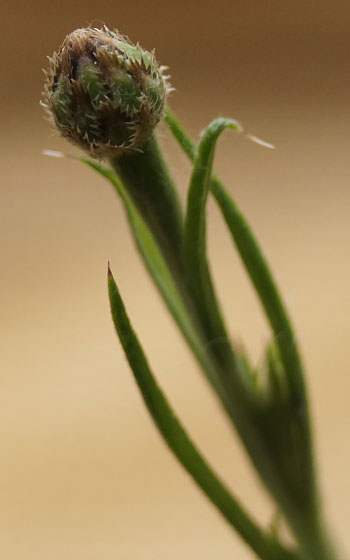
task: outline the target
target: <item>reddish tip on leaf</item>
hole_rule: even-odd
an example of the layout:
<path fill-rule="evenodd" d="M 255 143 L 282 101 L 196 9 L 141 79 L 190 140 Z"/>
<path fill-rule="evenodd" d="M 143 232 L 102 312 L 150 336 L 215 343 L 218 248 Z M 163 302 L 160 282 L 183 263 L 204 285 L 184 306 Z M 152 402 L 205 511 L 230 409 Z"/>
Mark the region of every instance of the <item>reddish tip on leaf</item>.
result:
<path fill-rule="evenodd" d="M 110 263 L 108 260 L 108 278 L 113 278 L 112 272 L 110 267 Z"/>

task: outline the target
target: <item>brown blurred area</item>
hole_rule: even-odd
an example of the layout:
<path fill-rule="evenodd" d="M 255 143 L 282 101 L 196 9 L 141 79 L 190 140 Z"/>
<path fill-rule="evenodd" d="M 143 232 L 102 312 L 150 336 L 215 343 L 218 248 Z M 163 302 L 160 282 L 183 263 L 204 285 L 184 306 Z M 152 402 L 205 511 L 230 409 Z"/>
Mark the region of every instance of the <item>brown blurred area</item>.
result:
<path fill-rule="evenodd" d="M 349 285 L 350 200 L 349 179 L 350 7 L 348 1 L 263 1 L 123 2 L 7 1 L 2 5 L 1 122 L 1 227 L 0 480 L 0 555 L 7 560 L 112 560 L 200 558 L 204 560 L 253 557 L 172 458 L 149 419 L 112 328 L 106 290 L 106 264 L 110 261 L 131 317 L 159 381 L 200 448 L 254 515 L 267 526 L 273 511 L 225 418 L 162 304 L 136 255 L 120 205 L 110 186 L 90 170 L 70 160 L 57 160 L 41 156 L 42 149 L 75 151 L 50 130 L 39 105 L 46 55 L 56 50 L 66 34 L 77 27 L 105 22 L 151 50 L 155 46 L 159 61 L 169 65 L 176 90 L 170 104 L 194 136 L 216 115 L 236 117 L 249 131 L 277 145 L 272 152 L 227 132 L 219 143 L 215 166 L 257 233 L 275 273 L 297 329 L 307 371 L 316 440 L 317 455 L 327 517 L 344 551 L 350 552 L 349 356 L 350 308 Z M 214 204 L 209 204 L 209 247 L 215 278 L 232 336 L 242 340 L 257 362 L 270 334 Z M 160 137 L 184 198 L 190 168 L 163 125 Z"/>

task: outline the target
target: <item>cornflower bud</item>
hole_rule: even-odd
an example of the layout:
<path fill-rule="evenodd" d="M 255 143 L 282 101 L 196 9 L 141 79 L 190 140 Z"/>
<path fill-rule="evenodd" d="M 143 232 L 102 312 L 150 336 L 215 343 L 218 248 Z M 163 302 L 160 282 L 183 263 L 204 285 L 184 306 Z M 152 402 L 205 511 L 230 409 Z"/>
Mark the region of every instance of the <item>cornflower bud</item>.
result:
<path fill-rule="evenodd" d="M 46 77 L 42 102 L 50 118 L 64 137 L 85 150 L 92 156 L 100 158 L 115 158 L 141 148 L 151 137 L 155 127 L 163 115 L 166 94 L 170 89 L 167 79 L 163 74 L 165 67 L 159 67 L 153 54 L 131 43 L 127 38 L 105 27 L 103 29 L 89 28 L 78 29 L 67 35 L 59 51 L 49 58 L 50 64 Z"/>

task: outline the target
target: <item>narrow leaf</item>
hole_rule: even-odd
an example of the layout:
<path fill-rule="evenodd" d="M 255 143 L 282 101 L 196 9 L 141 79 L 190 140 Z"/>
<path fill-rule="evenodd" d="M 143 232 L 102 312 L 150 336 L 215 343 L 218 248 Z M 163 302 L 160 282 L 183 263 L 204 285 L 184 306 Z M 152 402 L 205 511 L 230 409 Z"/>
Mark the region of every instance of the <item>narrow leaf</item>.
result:
<path fill-rule="evenodd" d="M 210 500 L 253 550 L 262 558 L 267 560 L 278 559 L 293 559 L 294 555 L 280 546 L 274 538 L 264 533 L 239 504 L 205 460 L 191 440 L 175 414 L 154 377 L 151 371 L 141 346 L 129 320 L 117 286 L 109 268 L 108 277 L 109 294 L 112 316 L 117 333 L 145 403 L 155 423 L 168 446 L 183 466 Z"/>
<path fill-rule="evenodd" d="M 256 291 L 275 337 L 292 395 L 296 405 L 306 405 L 306 395 L 303 372 L 295 337 L 288 315 L 266 260 L 255 236 L 246 220 L 215 174 L 211 179 L 210 187 L 213 195 L 217 202 L 232 236 L 233 240 L 252 283 Z M 171 111 L 167 110 L 165 119 L 172 133 L 190 160 L 194 163 L 197 156 L 196 147 L 182 126 Z"/>
<path fill-rule="evenodd" d="M 293 410 L 298 410 L 299 427 L 304 439 L 305 463 L 305 470 L 310 482 L 309 486 L 316 492 L 313 485 L 314 476 L 314 463 L 307 397 L 303 371 L 295 336 L 290 320 L 266 260 L 255 236 L 245 218 L 239 210 L 217 177 L 213 175 L 210 182 L 211 191 L 218 204 L 246 270 L 254 287 L 275 337 L 275 342 L 280 354 L 281 361 L 286 377 L 290 402 Z M 198 153 L 194 144 L 182 126 L 173 114 L 167 110 L 165 119 L 172 133 L 190 160 L 195 163 Z"/>
<path fill-rule="evenodd" d="M 194 167 L 192 172 L 188 194 L 187 210 L 185 222 L 185 240 L 184 245 L 186 273 L 187 282 L 191 293 L 196 305 L 201 324 L 211 345 L 212 350 L 223 369 L 229 371 L 237 369 L 237 364 L 216 297 L 209 270 L 206 254 L 206 202 L 210 191 L 212 168 L 216 143 L 219 136 L 226 128 L 232 128 L 236 130 L 241 130 L 240 125 L 231 119 L 219 118 L 211 122 L 204 132 L 202 136 L 194 162 Z"/>

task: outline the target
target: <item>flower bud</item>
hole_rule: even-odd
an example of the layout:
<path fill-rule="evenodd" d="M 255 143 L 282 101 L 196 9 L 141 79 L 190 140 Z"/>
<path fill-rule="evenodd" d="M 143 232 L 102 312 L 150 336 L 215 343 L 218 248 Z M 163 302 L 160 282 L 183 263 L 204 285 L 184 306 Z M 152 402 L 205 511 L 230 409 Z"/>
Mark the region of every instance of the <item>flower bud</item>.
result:
<path fill-rule="evenodd" d="M 96 157 L 116 157 L 141 148 L 151 137 L 155 127 L 163 115 L 164 106 L 166 95 L 170 88 L 167 82 L 167 76 L 163 76 L 164 67 L 159 67 L 152 53 L 144 50 L 138 45 L 134 45 L 125 37 L 105 27 L 103 29 L 87 28 L 77 29 L 67 36 L 58 52 L 49 58 L 50 66 L 46 74 L 43 104 L 50 118 L 64 137 Z"/>

